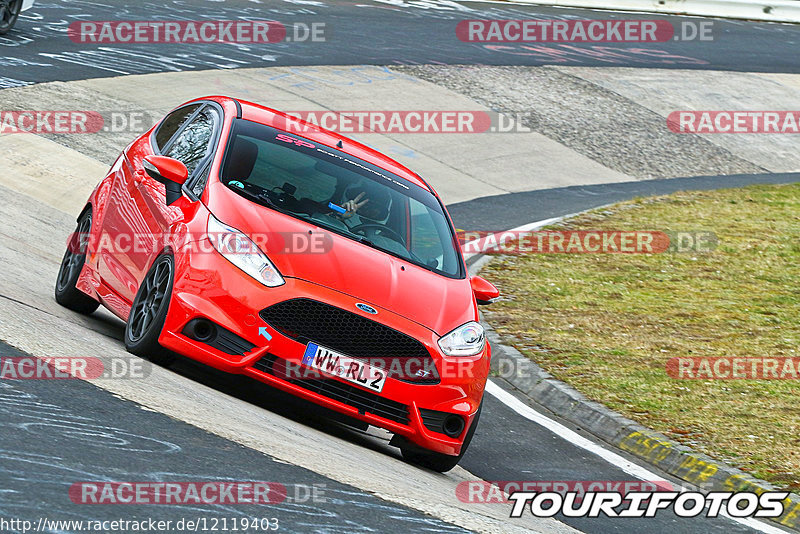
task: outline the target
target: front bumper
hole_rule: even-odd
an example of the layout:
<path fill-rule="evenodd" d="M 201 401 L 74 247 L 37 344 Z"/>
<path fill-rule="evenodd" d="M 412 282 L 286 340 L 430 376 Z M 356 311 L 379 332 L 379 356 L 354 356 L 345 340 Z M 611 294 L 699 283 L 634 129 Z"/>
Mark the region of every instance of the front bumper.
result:
<path fill-rule="evenodd" d="M 305 399 L 397 434 L 416 445 L 440 453 L 457 455 L 480 404 L 489 370 L 490 350 L 488 343 L 483 353 L 473 357 L 447 357 L 438 350 L 438 336 L 427 328 L 384 309 L 380 311 L 380 323 L 410 336 L 423 344 L 434 361 L 440 380 L 438 384 L 419 384 L 388 378 L 381 393 L 377 394 L 335 377 L 317 378 L 319 384 L 306 380 L 292 380 L 272 367 L 288 364 L 292 368 L 303 368 L 301 361 L 306 345 L 280 333 L 259 316 L 260 311 L 279 302 L 295 298 L 306 298 L 326 303 L 363 316 L 374 321 L 375 317 L 360 311 L 354 306 L 359 301 L 349 295 L 303 280 L 287 278 L 285 284 L 276 288 L 265 288 L 214 251 L 175 253 L 176 269 L 172 298 L 165 325 L 159 340 L 164 347 L 226 372 L 244 374 Z M 183 334 L 186 324 L 197 318 L 207 319 L 256 347 L 242 354 L 230 354 L 208 344 L 190 338 Z M 432 431 L 424 423 L 419 409 L 451 413 L 461 416 L 465 422 L 464 429 L 456 438 Z M 407 409 L 407 417 L 398 416 Z"/>

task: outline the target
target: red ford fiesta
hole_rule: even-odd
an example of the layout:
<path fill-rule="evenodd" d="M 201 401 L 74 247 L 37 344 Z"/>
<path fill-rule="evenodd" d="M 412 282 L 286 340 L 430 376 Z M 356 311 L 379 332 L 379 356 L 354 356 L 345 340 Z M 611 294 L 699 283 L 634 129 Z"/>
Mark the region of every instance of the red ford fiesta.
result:
<path fill-rule="evenodd" d="M 206 97 L 179 106 L 125 149 L 89 198 L 65 253 L 54 291 L 59 303 L 77 312 L 92 313 L 100 303 L 127 322 L 124 345 L 131 352 L 164 364 L 177 353 L 231 373 L 241 373 L 391 432 L 406 459 L 441 472 L 453 468 L 464 453 L 476 428 L 489 367 L 490 349 L 478 320 L 477 305 L 497 297 L 498 291 L 482 278 L 468 276 L 452 224 L 440 199 L 423 179 L 397 162 L 361 144 L 266 107 L 225 97 Z"/>

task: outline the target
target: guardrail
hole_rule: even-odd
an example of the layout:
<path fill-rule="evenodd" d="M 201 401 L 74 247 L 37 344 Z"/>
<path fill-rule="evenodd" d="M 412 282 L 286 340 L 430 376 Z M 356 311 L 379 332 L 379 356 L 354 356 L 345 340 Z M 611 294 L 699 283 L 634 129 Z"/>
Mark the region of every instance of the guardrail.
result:
<path fill-rule="evenodd" d="M 569 7 L 674 14 L 741 19 L 777 22 L 800 23 L 800 1 L 794 0 L 781 0 L 773 1 L 757 0 L 752 2 L 743 0 L 615 0 L 603 1 L 581 0 L 515 0 L 522 3 L 562 7 Z"/>

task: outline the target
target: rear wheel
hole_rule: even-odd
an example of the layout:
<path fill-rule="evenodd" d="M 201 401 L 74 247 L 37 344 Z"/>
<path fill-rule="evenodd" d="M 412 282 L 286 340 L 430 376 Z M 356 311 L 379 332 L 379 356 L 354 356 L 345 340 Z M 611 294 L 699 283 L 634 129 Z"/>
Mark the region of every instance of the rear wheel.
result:
<path fill-rule="evenodd" d="M 466 435 L 459 455 L 454 456 L 433 452 L 424 452 L 412 447 L 401 447 L 401 451 L 403 458 L 407 461 L 438 472 L 444 473 L 454 468 L 462 458 L 466 452 L 472 439 L 478 424 L 482 407 L 482 402 Z"/>
<path fill-rule="evenodd" d="M 13 28 L 19 16 L 21 9 L 23 0 L 0 0 L 0 35 L 4 35 Z"/>
<path fill-rule="evenodd" d="M 55 299 L 62 306 L 82 314 L 90 314 L 98 308 L 99 302 L 77 289 L 76 284 L 85 262 L 87 242 L 92 223 L 92 210 L 88 210 L 79 218 L 76 230 L 70 239 L 60 267 L 55 286 Z"/>
<path fill-rule="evenodd" d="M 172 291 L 174 275 L 174 261 L 172 256 L 166 254 L 158 257 L 151 267 L 140 286 L 133 303 L 126 326 L 124 340 L 126 349 L 132 353 L 162 365 L 166 365 L 172 362 L 175 355 L 160 345 L 158 339 L 165 323 Z"/>

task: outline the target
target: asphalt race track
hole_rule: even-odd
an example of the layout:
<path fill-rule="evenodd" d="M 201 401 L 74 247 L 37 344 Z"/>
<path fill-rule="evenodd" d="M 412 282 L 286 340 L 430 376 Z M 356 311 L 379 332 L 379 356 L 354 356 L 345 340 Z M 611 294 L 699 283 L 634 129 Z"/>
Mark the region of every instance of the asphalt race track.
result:
<path fill-rule="evenodd" d="M 128 518 L 180 521 L 201 518 L 276 518 L 283 532 L 488 532 L 695 533 L 784 532 L 777 525 L 753 520 L 678 518 L 666 512 L 651 519 L 508 518 L 509 505 L 462 503 L 455 494 L 459 483 L 478 480 L 622 481 L 665 480 L 680 488 L 681 482 L 617 450 L 613 463 L 561 430 L 566 427 L 604 449 L 611 449 L 494 378 L 486 396 L 481 422 L 470 449 L 456 470 L 440 475 L 404 463 L 384 431 L 355 429 L 348 421 L 244 377 L 227 375 L 182 359 L 167 369 L 145 363 L 147 377 L 138 381 L 0 380 L 0 518 L 109 520 Z M 715 80 L 720 94 L 735 94 L 740 75 L 755 83 L 770 79 L 770 96 L 800 85 L 791 75 L 800 73 L 800 27 L 715 19 L 714 40 L 614 46 L 552 44 L 530 48 L 464 43 L 454 37 L 459 19 L 632 18 L 694 24 L 702 19 L 540 7 L 503 3 L 398 0 L 353 2 L 305 0 L 124 2 L 51 0 L 38 2 L 8 35 L 0 37 L 0 109 L 74 109 L 102 97 L 104 106 L 128 104 L 157 116 L 186 99 L 182 96 L 235 92 L 266 105 L 309 106 L 355 108 L 360 105 L 404 109 L 451 101 L 485 110 L 494 107 L 463 90 L 403 74 L 399 67 L 469 65 L 562 68 L 572 76 L 630 100 L 630 109 L 645 110 L 662 123 L 665 112 L 633 90 L 637 83 L 669 93 L 656 71 L 672 69 L 694 90 L 693 80 Z M 58 306 L 51 297 L 66 235 L 71 232 L 82 201 L 133 132 L 82 139 L 59 136 L 0 136 L 0 217 L 9 222 L 0 235 L 0 356 L 46 355 L 124 357 L 123 324 L 102 309 L 86 319 Z M 458 228 L 507 229 L 635 197 L 676 191 L 798 181 L 800 169 L 788 144 L 780 166 L 765 165 L 772 152 L 768 142 L 743 147 L 726 140 L 703 141 L 702 149 L 731 158 L 733 173 L 665 171 L 655 179 L 643 171 L 594 157 L 574 138 L 535 137 L 538 147 L 562 150 L 564 158 L 537 183 L 521 171 L 507 182 L 480 176 L 487 168 L 460 155 L 454 142 L 430 142 L 423 136 L 364 136 L 366 140 L 429 177 L 444 198 Z M 85 45 L 66 38 L 69 24 L 79 20 L 234 19 L 242 17 L 325 24 L 326 42 L 258 45 L 207 44 Z M 271 481 L 286 486 L 287 500 L 270 506 L 89 505 L 72 503 L 68 490 L 77 481 Z M 540 134 L 511 134 L 487 142 L 517 146 Z M 546 425 L 538 424 L 516 409 L 521 402 L 550 419 Z M 772 109 L 797 109 L 798 101 L 776 101 Z M 342 84 L 337 77 L 347 67 L 351 81 Z M 46 168 L 64 164 L 64 177 Z M 621 133 L 617 152 L 625 153 L 626 141 Z M 73 532 L 52 527 L 43 532 Z"/>
<path fill-rule="evenodd" d="M 67 80 L 162 71 L 278 65 L 422 64 L 427 63 L 521 65 L 553 64 L 561 53 L 580 60 L 581 65 L 717 69 L 753 72 L 799 72 L 795 56 L 799 32 L 794 26 L 717 20 L 718 37 L 713 43 L 697 41 L 659 43 L 652 51 L 624 44 L 605 51 L 573 50 L 568 45 L 547 47 L 537 51 L 513 47 L 499 47 L 464 43 L 452 38 L 456 22 L 465 18 L 523 19 L 534 18 L 594 18 L 621 17 L 620 14 L 516 5 L 422 1 L 359 2 L 333 1 L 264 2 L 260 5 L 244 0 L 198 3 L 196 8 L 185 2 L 144 2 L 127 5 L 121 1 L 43 2 L 22 18 L 31 28 L 0 40 L 14 61 L 3 64 L 14 68 L 12 78 L 28 82 Z M 99 46 L 86 50 L 86 46 L 63 39 L 69 23 L 78 20 L 137 20 L 209 18 L 227 20 L 242 16 L 288 21 L 325 22 L 330 31 L 325 43 L 280 43 L 252 50 L 245 46 L 196 44 L 189 49 L 169 44 L 153 46 Z M 633 15 L 625 18 L 679 20 L 655 15 Z"/>

